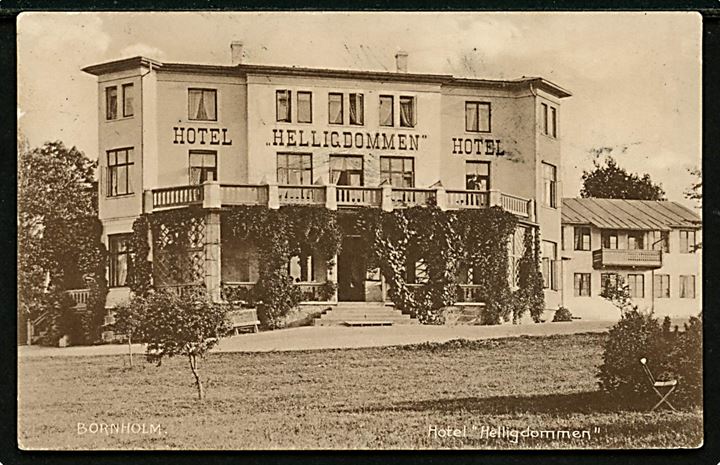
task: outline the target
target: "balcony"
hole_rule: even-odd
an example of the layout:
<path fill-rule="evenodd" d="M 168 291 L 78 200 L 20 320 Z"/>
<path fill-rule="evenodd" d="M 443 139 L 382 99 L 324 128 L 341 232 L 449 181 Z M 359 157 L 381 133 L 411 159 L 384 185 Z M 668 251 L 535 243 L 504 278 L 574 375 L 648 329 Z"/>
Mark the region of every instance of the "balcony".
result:
<path fill-rule="evenodd" d="M 416 206 L 436 205 L 444 210 L 473 209 L 482 209 L 496 206 L 534 223 L 535 217 L 533 201 L 494 190 L 486 191 L 462 190 L 446 190 L 442 187 L 430 188 L 399 188 L 386 185 L 378 187 L 321 185 L 280 185 L 268 184 L 242 185 L 220 184 L 216 182 L 208 182 L 202 185 L 169 187 L 145 191 L 145 213 L 173 208 L 195 205 L 199 205 L 205 208 L 220 208 L 224 206 L 243 205 L 261 205 L 275 209 L 285 205 L 308 205 L 325 206 L 329 209 L 360 207 L 376 207 L 388 211 Z"/>
<path fill-rule="evenodd" d="M 662 250 L 609 249 L 603 248 L 598 250 L 593 251 L 593 268 L 597 269 L 608 268 L 635 268 L 656 269 L 662 267 Z"/>

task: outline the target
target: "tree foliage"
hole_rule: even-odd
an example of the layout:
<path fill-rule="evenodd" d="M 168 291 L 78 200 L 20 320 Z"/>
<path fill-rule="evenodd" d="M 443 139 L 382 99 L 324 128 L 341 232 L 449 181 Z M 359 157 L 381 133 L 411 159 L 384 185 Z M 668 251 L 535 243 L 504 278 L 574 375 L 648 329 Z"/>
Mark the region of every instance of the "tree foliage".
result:
<path fill-rule="evenodd" d="M 183 356 L 187 357 L 196 384 L 199 400 L 205 399 L 205 390 L 200 374 L 198 362 L 230 329 L 226 315 L 228 310 L 224 305 L 213 302 L 201 287 L 189 291 L 182 296 L 166 291 L 152 291 L 142 302 L 142 315 L 139 330 L 147 344 L 146 353 L 148 360 L 160 364 L 165 357 Z"/>
<path fill-rule="evenodd" d="M 691 169 L 690 168 L 689 173 L 696 178 L 689 187 L 684 193 L 685 198 L 696 201 L 697 208 L 702 208 L 702 171 L 698 167 Z"/>
<path fill-rule="evenodd" d="M 601 163 L 598 158 L 593 162 L 594 166 L 592 170 L 584 171 L 582 177 L 583 183 L 580 194 L 584 198 L 596 198 L 642 200 L 665 200 L 665 193 L 661 186 L 652 182 L 650 176 L 646 173 L 641 176 L 635 173 L 628 173 L 626 169 L 620 167 L 612 156 L 608 155 Z"/>
<path fill-rule="evenodd" d="M 59 141 L 47 143 L 41 147 L 30 150 L 25 143 L 18 143 L 18 281 L 19 307 L 35 319 L 46 311 L 59 311 L 57 305 L 50 305 L 43 296 L 49 288 L 59 292 L 69 288 L 90 287 L 91 295 L 88 305 L 91 314 L 83 317 L 84 337 L 74 339 L 90 342 L 99 336 L 98 322 L 103 316 L 106 287 L 104 268 L 106 250 L 100 239 L 102 229 L 97 218 L 96 192 L 94 186 L 94 172 L 96 164 L 74 147 L 69 148 Z"/>

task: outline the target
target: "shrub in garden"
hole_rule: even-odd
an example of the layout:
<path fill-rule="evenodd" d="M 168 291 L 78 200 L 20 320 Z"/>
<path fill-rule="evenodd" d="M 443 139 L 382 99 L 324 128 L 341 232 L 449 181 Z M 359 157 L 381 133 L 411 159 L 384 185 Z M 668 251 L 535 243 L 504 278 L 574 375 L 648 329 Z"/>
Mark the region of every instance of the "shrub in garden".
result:
<path fill-rule="evenodd" d="M 560 306 L 555 312 L 552 322 L 568 322 L 572 321 L 572 314 L 570 310 L 564 306 Z"/>
<path fill-rule="evenodd" d="M 658 380 L 667 379 L 677 379 L 679 383 L 677 389 L 670 400 L 675 405 L 696 405 L 701 401 L 702 383 L 702 334 L 700 318 L 691 318 L 684 331 L 670 329 L 669 320 L 663 325 L 651 314 L 632 309 L 623 313 L 620 321 L 610 329 L 604 348 L 603 361 L 598 373 L 599 385 L 602 390 L 619 395 L 623 400 L 633 404 L 644 404 L 658 400 L 640 363 L 640 358 L 647 358 L 648 367 Z"/>

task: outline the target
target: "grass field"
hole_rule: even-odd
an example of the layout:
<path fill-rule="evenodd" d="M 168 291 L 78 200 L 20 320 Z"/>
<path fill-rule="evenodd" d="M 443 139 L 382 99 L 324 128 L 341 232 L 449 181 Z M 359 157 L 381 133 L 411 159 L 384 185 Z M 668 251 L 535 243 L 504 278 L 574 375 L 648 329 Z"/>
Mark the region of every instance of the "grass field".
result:
<path fill-rule="evenodd" d="M 18 436 L 21 449 L 182 449 L 367 448 L 611 448 L 698 447 L 702 441 L 702 415 L 700 411 L 648 413 L 644 406 L 626 410 L 597 391 L 595 374 L 600 363 L 604 333 L 557 336 L 510 338 L 484 341 L 381 348 L 258 353 L 222 353 L 209 355 L 200 366 L 207 385 L 207 400 L 199 403 L 186 359 L 167 360 L 160 368 L 140 360 L 131 370 L 122 356 L 20 358 Z M 78 423 L 81 432 L 93 424 L 125 424 L 131 433 L 109 429 L 79 434 Z M 460 437 L 443 437 L 432 429 L 456 428 Z M 503 428 L 506 437 L 491 437 L 488 428 Z M 569 438 L 556 431 L 576 431 L 580 438 Z M 512 431 L 543 437 L 512 437 Z M 146 434 L 137 431 L 145 423 Z"/>

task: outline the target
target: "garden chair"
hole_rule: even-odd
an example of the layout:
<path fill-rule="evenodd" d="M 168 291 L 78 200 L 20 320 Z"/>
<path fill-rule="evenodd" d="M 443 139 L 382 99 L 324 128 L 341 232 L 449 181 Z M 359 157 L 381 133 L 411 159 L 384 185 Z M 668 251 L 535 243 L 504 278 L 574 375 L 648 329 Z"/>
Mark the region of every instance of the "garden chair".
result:
<path fill-rule="evenodd" d="M 676 379 L 664 381 L 659 381 L 655 379 L 647 365 L 647 359 L 643 357 L 640 361 L 646 374 L 650 381 L 653 389 L 660 398 L 660 401 L 652 407 L 651 411 L 655 411 L 660 406 L 664 403 L 675 412 L 676 410 L 669 401 L 668 398 L 672 392 L 676 389 L 678 382 Z M 665 394 L 662 394 L 661 389 L 666 389 Z"/>

